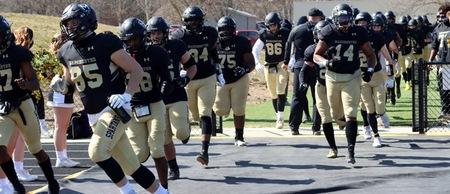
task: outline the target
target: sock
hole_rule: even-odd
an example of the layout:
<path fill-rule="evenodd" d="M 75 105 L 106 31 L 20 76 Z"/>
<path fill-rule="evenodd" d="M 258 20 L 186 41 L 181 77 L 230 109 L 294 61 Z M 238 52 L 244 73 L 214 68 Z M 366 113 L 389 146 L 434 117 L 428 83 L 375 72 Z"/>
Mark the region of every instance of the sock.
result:
<path fill-rule="evenodd" d="M 14 164 L 11 158 L 9 160 L 2 164 L 0 164 L 2 169 L 6 175 L 16 191 L 19 193 L 25 193 L 25 188 L 20 182 L 14 169 Z"/>
<path fill-rule="evenodd" d="M 57 151 L 56 154 L 57 159 L 61 160 L 65 159 L 65 157 L 64 150 L 62 151 Z"/>
<path fill-rule="evenodd" d="M 124 186 L 123 186 L 119 188 L 121 193 L 124 194 L 131 193 L 129 192 L 133 191 L 133 189 L 128 181 L 127 182 Z"/>
<path fill-rule="evenodd" d="M 348 145 L 352 145 L 354 146 L 356 142 L 357 132 L 357 121 L 347 121 L 346 123 L 346 127 L 345 131 Z"/>
<path fill-rule="evenodd" d="M 142 188 L 147 189 L 155 182 L 155 175 L 148 169 L 141 164 L 140 166 L 131 176 Z"/>
<path fill-rule="evenodd" d="M 363 126 L 369 126 L 368 115 L 367 116 L 367 111 L 361 110 L 361 114 L 363 119 Z"/>
<path fill-rule="evenodd" d="M 45 128 L 43 127 L 46 126 L 45 119 L 39 119 L 39 123 L 41 128 Z"/>
<path fill-rule="evenodd" d="M 279 111 L 277 114 L 277 118 L 279 119 L 283 119 L 284 116 L 284 112 Z"/>
<path fill-rule="evenodd" d="M 378 132 L 378 128 L 376 116 L 376 113 L 371 113 L 373 114 L 369 114 L 368 119 L 369 119 L 370 127 L 371 127 L 374 134 L 377 134 Z"/>
<path fill-rule="evenodd" d="M 179 168 L 179 167 L 177 163 L 176 158 L 173 159 L 168 161 L 169 168 L 175 171 L 180 169 Z"/>
<path fill-rule="evenodd" d="M 202 153 L 208 153 L 209 143 L 211 142 L 207 141 L 202 141 Z"/>
<path fill-rule="evenodd" d="M 332 124 L 333 123 L 326 123 L 322 125 L 325 136 L 328 143 L 330 147 L 330 148 L 334 149 L 338 149 L 337 148 L 335 140 L 334 131 Z"/>
<path fill-rule="evenodd" d="M 19 161 L 14 161 L 14 167 L 16 172 L 21 171 L 24 169 L 23 166 L 23 162 Z"/>
<path fill-rule="evenodd" d="M 277 106 L 278 113 L 279 112 L 284 112 L 285 106 L 287 99 L 286 95 L 282 94 L 284 95 L 278 95 Z"/>
<path fill-rule="evenodd" d="M 242 128 L 238 129 L 237 127 L 235 130 L 236 135 L 235 140 L 242 140 L 243 141 L 244 140 L 243 136 L 243 132 L 244 133 Z"/>
<path fill-rule="evenodd" d="M 38 164 L 43 172 L 45 177 L 49 183 L 52 182 L 56 182 L 56 179 L 54 178 L 54 174 L 50 160 L 50 158 L 48 158 L 45 162 L 39 163 Z"/>
<path fill-rule="evenodd" d="M 278 111 L 277 105 L 278 99 L 272 99 L 272 104 L 275 111 L 276 114 Z"/>
<path fill-rule="evenodd" d="M 67 150 L 65 149 L 63 149 L 64 158 L 68 158 L 67 154 Z"/>
<path fill-rule="evenodd" d="M 165 190 L 164 187 L 161 186 L 163 185 L 159 185 L 158 189 L 153 193 L 156 194 L 167 194 L 166 188 Z"/>

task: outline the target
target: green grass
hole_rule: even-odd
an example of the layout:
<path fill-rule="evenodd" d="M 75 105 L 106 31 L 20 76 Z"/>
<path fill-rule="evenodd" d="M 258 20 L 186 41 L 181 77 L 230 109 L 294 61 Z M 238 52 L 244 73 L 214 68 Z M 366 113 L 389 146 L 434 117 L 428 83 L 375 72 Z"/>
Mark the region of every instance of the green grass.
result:
<path fill-rule="evenodd" d="M 54 34 L 61 31 L 59 23 L 60 23 L 60 17 L 55 17 L 40 15 L 30 14 L 8 13 L 2 13 L 3 16 L 9 21 L 11 25 L 11 29 L 13 32 L 17 29 L 21 27 L 28 27 L 32 29 L 34 33 L 34 45 L 30 51 L 35 52 L 41 49 L 48 49 L 52 38 Z M 110 31 L 117 34 L 119 28 L 115 26 L 111 26 L 107 25 L 99 24 L 98 28 L 96 32 Z"/>
<path fill-rule="evenodd" d="M 402 79 L 401 88 L 401 92 L 402 96 L 399 100 L 398 98 L 395 106 L 391 106 L 389 99 L 386 107 L 388 116 L 389 116 L 391 122 L 391 126 L 412 126 L 412 91 L 406 91 L 404 88 L 404 83 Z M 247 105 L 246 112 L 246 121 L 245 128 L 266 127 L 275 127 L 276 115 L 274 111 L 272 106 L 272 102 L 269 100 L 263 103 L 252 105 Z M 232 129 L 234 126 L 232 116 L 228 116 L 230 117 L 224 119 L 223 125 L 227 128 L 231 127 Z M 285 112 L 284 116 L 285 120 L 285 128 L 288 124 L 288 120 L 290 111 L 290 107 L 285 107 Z M 312 100 L 310 92 L 308 92 L 308 100 L 310 108 L 310 114 L 312 114 Z M 358 111 L 358 121 L 361 126 L 362 121 L 362 117 Z M 311 126 L 311 123 L 306 123 L 299 126 L 307 128 Z M 292 92 L 290 90 L 288 97 L 289 103 L 292 96 Z"/>

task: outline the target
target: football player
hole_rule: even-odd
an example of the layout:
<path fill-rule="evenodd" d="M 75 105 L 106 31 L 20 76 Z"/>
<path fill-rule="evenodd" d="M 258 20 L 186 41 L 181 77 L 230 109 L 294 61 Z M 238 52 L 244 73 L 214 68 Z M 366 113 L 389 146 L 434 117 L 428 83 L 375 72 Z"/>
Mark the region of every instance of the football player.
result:
<path fill-rule="evenodd" d="M 171 62 L 168 68 L 173 79 L 176 84 L 174 84 L 174 90 L 172 94 L 164 95 L 163 99 L 166 109 L 166 132 L 164 146 L 165 156 L 169 166 L 169 180 L 179 179 L 180 175 L 179 167 L 176 160 L 176 152 L 172 137 L 174 136 L 184 144 L 188 143 L 190 136 L 190 129 L 188 119 L 187 94 L 184 88 L 195 76 L 197 69 L 195 62 L 193 58 L 188 51 L 186 45 L 183 41 L 173 39 L 169 40 L 169 26 L 165 19 L 158 16 L 153 16 L 147 23 L 147 31 L 150 43 L 154 45 L 159 45 L 166 49 L 169 54 Z M 183 63 L 183 67 L 186 71 L 186 75 L 180 73 L 181 68 L 179 63 Z"/>
<path fill-rule="evenodd" d="M 403 76 L 404 81 L 406 82 L 407 75 L 406 70 L 405 60 L 406 58 L 405 47 L 408 43 L 407 34 L 408 23 L 408 19 L 406 16 L 402 16 L 399 21 L 398 24 L 401 28 L 403 30 L 401 30 L 402 44 L 399 48 L 398 63 L 397 72 L 396 70 L 395 77 L 396 95 L 397 99 L 401 97 L 401 87 L 400 89 L 401 81 L 401 77 Z"/>
<path fill-rule="evenodd" d="M 376 20 L 382 20 L 377 16 L 374 22 L 368 12 L 360 12 L 355 19 L 355 24 L 363 27 L 369 32 L 369 40 L 372 47 L 377 55 L 378 60 L 378 53 L 382 53 L 382 54 L 388 62 L 387 69 L 389 77 L 385 84 L 386 75 L 382 68 L 381 64 L 379 62 L 376 64 L 372 78 L 369 82 L 362 81 L 361 92 L 361 112 L 364 122 L 364 136 L 366 140 L 372 138 L 371 127 L 374 134 L 374 138 L 373 147 L 381 147 L 381 139 L 378 133 L 378 127 L 376 117 L 377 113 L 383 113 L 381 117 L 386 117 L 384 120 L 390 121 L 387 117 L 385 103 L 386 92 L 385 87 L 390 88 L 394 85 L 393 75 L 394 65 L 395 64 L 388 52 L 383 34 L 377 31 L 375 31 L 370 27 L 376 23 Z M 361 68 L 367 69 L 367 61 L 364 54 L 360 52 Z"/>
<path fill-rule="evenodd" d="M 157 181 L 153 173 L 140 163 L 125 132 L 128 125 L 124 119 L 124 114 L 131 112 L 130 102 L 134 92 L 138 90 L 144 74 L 141 66 L 124 50 L 122 41 L 116 36 L 111 33 L 97 34 L 93 31 L 97 28 L 97 19 L 94 9 L 85 3 L 72 3 L 64 9 L 60 24 L 62 32 L 68 37 L 69 41 L 64 44 L 57 53 L 57 57 L 64 66 L 64 77 L 54 76 L 50 86 L 57 92 L 64 94 L 68 92 L 73 92 L 76 88 L 79 93 L 93 130 L 93 134 L 88 149 L 90 159 L 103 169 L 108 176 L 122 193 L 130 193 L 134 192 L 124 172 L 132 177 L 141 187 L 153 193 L 168 193 Z M 127 85 L 122 72 L 130 74 Z"/>
<path fill-rule="evenodd" d="M 357 133 L 357 110 L 360 99 L 361 71 L 360 66 L 359 51 L 362 50 L 367 57 L 368 61 L 368 68 L 363 74 L 363 80 L 369 82 L 371 78 L 376 61 L 375 55 L 370 45 L 367 30 L 361 27 L 353 25 L 353 17 L 352 8 L 347 4 L 338 4 L 333 8 L 332 15 L 336 28 L 334 28 L 330 25 L 325 26 L 321 31 L 319 35 L 319 41 L 314 54 L 314 60 L 320 67 L 327 67 L 326 75 L 327 97 L 331 109 L 332 115 L 335 108 L 343 106 L 346 122 L 346 134 L 348 146 L 348 155 L 347 162 L 355 164 L 354 151 Z M 332 59 L 326 59 L 322 56 L 331 46 L 336 50 L 332 54 Z"/>
<path fill-rule="evenodd" d="M 437 25 L 432 34 L 431 49 L 429 60 L 430 62 L 435 61 L 439 50 L 438 61 L 442 61 L 449 62 L 450 60 L 450 54 L 449 49 L 447 45 L 447 41 L 449 40 L 450 36 L 450 24 L 449 20 L 450 16 L 450 3 L 445 3 L 439 7 L 438 12 L 439 16 L 437 20 L 441 22 Z M 450 89 L 446 83 L 448 79 L 448 75 L 449 67 L 445 65 L 440 67 L 438 71 L 439 81 L 439 89 L 441 90 L 440 95 L 442 102 L 442 109 L 441 116 L 444 116 L 450 114 L 450 99 L 447 97 L 450 93 Z"/>
<path fill-rule="evenodd" d="M 295 27 L 289 35 L 286 46 L 283 69 L 287 67 L 291 57 L 291 49 L 293 44 L 295 52 L 295 63 L 293 69 L 294 69 L 293 92 L 289 121 L 289 125 L 292 135 L 299 135 L 299 126 L 300 126 L 304 108 L 308 109 L 307 100 L 307 91 L 308 85 L 311 85 L 311 92 L 314 97 L 316 91 L 313 87 L 316 81 L 314 69 L 310 69 L 313 76 L 309 76 L 310 82 L 300 82 L 300 80 L 304 80 L 305 76 L 300 77 L 302 67 L 304 63 L 304 52 L 309 45 L 314 44 L 314 40 L 312 31 L 316 23 L 323 19 L 323 12 L 316 8 L 312 8 L 309 12 L 307 18 L 308 20 L 305 24 Z M 320 135 L 320 118 L 317 120 L 317 111 L 315 107 L 316 102 L 313 96 L 313 115 L 314 121 L 312 128 L 313 134 Z M 304 71 L 302 75 L 309 74 Z"/>
<path fill-rule="evenodd" d="M 341 107 L 335 106 L 333 112 L 335 115 L 331 115 L 330 107 L 328 103 L 326 86 L 325 77 L 326 67 L 321 67 L 314 62 L 313 57 L 315 49 L 319 40 L 318 35 L 325 26 L 330 25 L 330 23 L 326 21 L 319 21 L 313 29 L 314 43 L 306 48 L 304 54 L 304 59 L 303 68 L 311 67 L 315 68 L 315 70 L 317 81 L 315 87 L 316 108 L 320 116 L 318 120 L 321 121 L 323 130 L 327 141 L 330 147 L 329 155 L 328 153 L 327 158 L 336 158 L 338 153 L 334 135 L 334 130 L 332 124 L 333 117 L 339 125 L 339 129 L 345 127 L 345 122 L 341 118 L 344 113 L 342 106 Z M 332 51 L 329 50 L 324 53 L 325 58 L 330 59 Z"/>
<path fill-rule="evenodd" d="M 254 45 L 252 51 L 258 72 L 264 73 L 267 86 L 271 95 L 273 107 L 277 115 L 276 128 L 278 129 L 282 129 L 284 125 L 284 109 L 286 100 L 285 89 L 287 82 L 287 78 L 288 72 L 282 68 L 286 43 L 289 35 L 289 31 L 285 29 L 281 28 L 281 16 L 275 12 L 271 12 L 265 16 L 265 24 L 267 28 L 260 33 L 258 39 Z M 265 46 L 265 65 L 263 66 L 260 62 L 260 52 Z"/>
<path fill-rule="evenodd" d="M 223 86 L 225 81 L 221 72 L 217 52 L 217 44 L 218 34 L 216 29 L 210 26 L 204 26 L 205 13 L 200 7 L 194 6 L 189 6 L 183 13 L 184 28 L 180 28 L 172 34 L 172 39 L 180 39 L 186 43 L 189 51 L 194 59 L 198 70 L 193 78 L 185 88 L 188 96 L 188 107 L 193 121 L 200 121 L 202 132 L 202 148 L 200 153 L 196 158 L 197 161 L 204 165 L 208 165 L 209 161 L 209 157 L 208 150 L 213 129 L 211 115 L 215 98 L 216 84 Z"/>
<path fill-rule="evenodd" d="M 0 94 L 0 125 L 2 126 L 0 130 L 0 166 L 13 186 L 16 192 L 22 194 L 26 193 L 25 188 L 20 182 L 15 170 L 13 161 L 7 151 L 7 147 L 10 138 L 16 126 L 17 126 L 28 148 L 30 153 L 34 155 L 48 182 L 48 193 L 59 193 L 59 184 L 55 178 L 50 159 L 46 152 L 42 148 L 38 120 L 35 114 L 35 107 L 28 93 L 39 89 L 39 82 L 35 71 L 31 64 L 33 56 L 29 49 L 21 46 L 15 45 L 14 40 L 14 36 L 11 30 L 9 22 L 2 16 L 0 16 L 0 53 L 2 57 L 0 59 L 0 69 L 3 75 Z"/>
<path fill-rule="evenodd" d="M 249 40 L 244 37 L 238 36 L 236 34 L 236 23 L 232 17 L 224 16 L 217 22 L 217 27 L 219 35 L 218 52 L 222 70 L 226 84 L 218 88 L 217 90 L 215 103 L 213 109 L 218 116 L 223 116 L 229 114 L 232 109 L 235 128 L 235 146 L 246 146 L 247 144 L 244 140 L 245 110 L 249 87 L 249 77 L 247 74 L 251 72 L 255 67 L 255 63 L 251 51 L 251 44 Z"/>
<path fill-rule="evenodd" d="M 124 42 L 126 49 L 142 67 L 144 71 L 144 75 L 138 89 L 131 100 L 132 110 L 132 118 L 130 123 L 126 132 L 134 151 L 138 157 L 139 161 L 143 163 L 151 156 L 155 163 L 161 185 L 168 190 L 167 173 L 168 165 L 164 153 L 164 144 L 166 124 L 165 121 L 165 106 L 162 99 L 162 95 L 167 95 L 173 93 L 173 83 L 168 68 L 171 63 L 167 52 L 161 47 L 147 44 L 147 33 L 145 23 L 139 19 L 133 17 L 125 20 L 120 26 L 119 38 Z M 127 79 L 130 79 L 130 74 L 127 74 Z"/>

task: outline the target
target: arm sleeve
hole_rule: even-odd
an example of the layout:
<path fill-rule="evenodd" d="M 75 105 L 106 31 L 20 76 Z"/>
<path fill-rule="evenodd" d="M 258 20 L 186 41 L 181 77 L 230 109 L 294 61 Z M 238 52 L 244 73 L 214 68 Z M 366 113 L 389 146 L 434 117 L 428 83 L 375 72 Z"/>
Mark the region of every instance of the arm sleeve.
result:
<path fill-rule="evenodd" d="M 254 45 L 252 49 L 252 53 L 254 57 L 255 61 L 256 64 L 260 63 L 259 56 L 260 56 L 260 52 L 261 52 L 264 46 L 264 44 L 259 38 Z"/>

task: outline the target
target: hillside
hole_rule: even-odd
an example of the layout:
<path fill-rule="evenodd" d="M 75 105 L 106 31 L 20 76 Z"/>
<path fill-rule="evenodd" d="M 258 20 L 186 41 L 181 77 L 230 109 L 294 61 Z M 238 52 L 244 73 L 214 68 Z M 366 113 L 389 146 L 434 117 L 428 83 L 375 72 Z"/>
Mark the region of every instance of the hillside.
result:
<path fill-rule="evenodd" d="M 42 48 L 48 49 L 51 39 L 56 32 L 60 31 L 60 17 L 55 17 L 40 15 L 29 14 L 9 13 L 4 13 L 2 14 L 11 24 L 11 30 L 13 31 L 23 26 L 29 27 L 33 30 L 34 34 L 34 45 L 32 49 L 33 53 Z M 110 31 L 116 33 L 119 31 L 119 27 L 114 26 L 99 24 L 98 28 L 95 32 Z"/>

